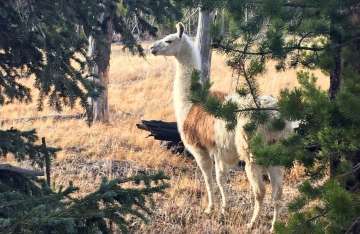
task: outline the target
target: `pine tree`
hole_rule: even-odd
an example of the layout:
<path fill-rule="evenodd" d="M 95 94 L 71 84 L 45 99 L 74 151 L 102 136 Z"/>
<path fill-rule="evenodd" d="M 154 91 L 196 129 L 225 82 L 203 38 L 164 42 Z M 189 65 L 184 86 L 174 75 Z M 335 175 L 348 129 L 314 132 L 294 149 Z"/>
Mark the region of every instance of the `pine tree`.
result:
<path fill-rule="evenodd" d="M 37 100 L 39 111 L 46 104 L 60 112 L 64 106 L 74 107 L 78 102 L 90 116 L 91 109 L 87 99 L 99 97 L 103 88 L 88 76 L 93 76 L 88 67 L 94 62 L 94 58 L 87 57 L 88 36 L 102 31 L 103 22 L 97 21 L 103 13 L 111 14 L 114 29 L 122 34 L 124 46 L 134 52 L 144 53 L 142 47 L 137 43 L 126 22 L 128 18 L 137 15 L 143 32 L 155 33 L 157 29 L 146 21 L 148 15 L 159 16 L 159 20 L 169 16 L 174 9 L 168 0 L 150 1 L 133 1 L 45 0 L 2 0 L 0 6 L 0 107 L 17 101 L 27 103 L 33 101 L 32 88 L 23 84 L 23 80 L 34 79 L 34 89 L 40 90 Z M 72 195 L 78 190 L 73 185 L 53 191 L 43 181 L 15 172 L 0 170 L 0 233 L 111 233 L 110 221 L 123 231 L 127 232 L 128 218 L 134 217 L 147 220 L 150 209 L 152 195 L 163 191 L 167 186 L 164 180 L 169 179 L 161 173 L 151 174 L 142 174 L 129 178 L 117 179 L 110 181 L 104 180 L 98 190 L 81 198 Z M 12 129 L 0 129 L 0 158 L 12 154 L 17 161 L 28 160 L 35 165 L 42 167 L 45 153 L 53 157 L 59 149 L 52 147 L 45 147 L 38 143 L 38 137 L 35 130 L 23 131 Z M 122 185 L 129 183 L 136 185 L 131 187 Z M 159 7 L 161 3 L 164 7 Z"/>
<path fill-rule="evenodd" d="M 109 181 L 104 179 L 98 189 L 94 192 L 78 199 L 74 194 L 79 189 L 71 185 L 66 188 L 60 188 L 57 192 L 53 191 L 45 184 L 40 181 L 25 177 L 20 174 L 8 174 L 4 175 L 0 173 L 1 178 L 0 189 L 0 233 L 100 233 L 112 233 L 112 228 L 110 223 L 116 224 L 116 228 L 125 233 L 129 233 L 129 220 L 136 218 L 146 222 L 149 218 L 151 212 L 150 208 L 152 203 L 151 196 L 162 191 L 169 186 L 163 181 L 168 179 L 163 173 L 149 174 L 141 174 L 133 177 L 122 179 L 116 179 Z M 129 183 L 136 184 L 130 188 L 122 186 Z"/>
<path fill-rule="evenodd" d="M 107 0 L 101 0 L 96 3 L 98 10 L 93 16 L 96 20 L 95 24 L 90 28 L 86 28 L 85 32 L 89 39 L 89 48 L 88 55 L 92 58 L 93 62 L 91 66 L 92 79 L 103 88 L 100 95 L 91 99 L 91 108 L 90 115 L 91 121 L 109 122 L 108 97 L 108 89 L 110 62 L 111 46 L 113 33 L 117 33 L 121 34 L 121 42 L 134 53 L 138 53 L 143 56 L 144 52 L 136 37 L 140 37 L 147 32 L 152 36 L 156 35 L 157 29 L 153 24 L 156 23 L 161 23 L 168 19 L 179 17 L 179 10 L 168 0 L 144 1 L 129 1 Z M 128 21 L 136 20 L 139 35 L 135 36 Z M 154 23 L 150 23 L 150 17 Z"/>
<path fill-rule="evenodd" d="M 236 125 L 236 116 L 240 114 L 249 118 L 249 123 L 244 127 L 250 137 L 250 148 L 258 163 L 266 165 L 282 165 L 290 167 L 296 162 L 303 163 L 310 178 L 299 187 L 300 195 L 290 206 L 290 216 L 287 222 L 278 225 L 277 232 L 282 233 L 340 233 L 344 232 L 355 233 L 359 225 L 360 208 L 359 204 L 360 160 L 359 100 L 360 62 L 360 30 L 358 26 L 360 9 L 359 1 L 353 0 L 340 1 L 334 0 L 298 0 L 294 1 L 278 0 L 264 0 L 258 1 L 242 0 L 240 1 L 227 1 L 226 6 L 230 19 L 230 31 L 223 40 L 216 42 L 215 46 L 228 56 L 228 64 L 242 80 L 243 85 L 236 91 L 241 95 L 250 95 L 253 99 L 255 108 L 249 107 L 240 107 L 231 102 L 223 103 L 208 95 L 209 83 L 199 87 L 195 74 L 192 97 L 193 101 L 202 103 L 209 112 L 228 121 L 229 129 Z M 299 126 L 291 137 L 275 144 L 268 145 L 263 141 L 263 137 L 256 132 L 257 125 L 267 123 L 266 111 L 256 102 L 259 94 L 256 77 L 265 71 L 265 63 L 270 59 L 277 61 L 276 68 L 280 70 L 296 67 L 303 67 L 311 69 L 320 69 L 329 76 L 330 86 L 328 92 L 320 90 L 315 84 L 316 78 L 309 72 L 298 72 L 299 87 L 292 90 L 285 90 L 281 93 L 277 109 L 281 115 L 281 119 L 268 123 L 276 129 L 282 129 L 284 120 L 299 121 Z"/>

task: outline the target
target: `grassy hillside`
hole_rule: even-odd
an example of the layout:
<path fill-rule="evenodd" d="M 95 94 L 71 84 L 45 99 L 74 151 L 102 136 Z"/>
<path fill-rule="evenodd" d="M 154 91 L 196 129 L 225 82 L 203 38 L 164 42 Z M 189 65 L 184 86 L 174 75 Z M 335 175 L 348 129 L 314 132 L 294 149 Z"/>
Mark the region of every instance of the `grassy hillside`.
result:
<path fill-rule="evenodd" d="M 174 121 L 171 93 L 172 89 L 172 81 L 175 71 L 174 60 L 170 58 L 148 56 L 145 60 L 122 51 L 120 46 L 114 45 L 111 60 L 109 95 L 111 122 L 107 125 L 98 124 L 89 128 L 85 122 L 80 120 L 53 121 L 55 120 L 10 122 L 3 124 L 2 128 L 15 127 L 23 130 L 36 128 L 40 137 L 46 136 L 48 145 L 60 147 L 64 149 L 59 153 L 54 169 L 53 176 L 57 185 L 67 184 L 69 180 L 73 180 L 75 184 L 80 186 L 82 192 L 91 191 L 103 175 L 110 175 L 114 172 L 106 171 L 108 159 L 118 160 L 122 163 L 117 165 L 121 175 L 127 175 L 143 169 L 158 170 L 164 170 L 171 178 L 171 186 L 165 194 L 156 198 L 157 206 L 152 221 L 146 226 L 134 222 L 133 227 L 134 232 L 143 233 L 218 233 L 222 232 L 239 233 L 250 218 L 252 211 L 251 193 L 244 174 L 242 170 L 232 170 L 229 179 L 231 193 L 230 204 L 231 210 L 228 216 L 221 220 L 216 211 L 213 217 L 205 216 L 202 212 L 206 204 L 205 186 L 200 173 L 194 161 L 171 154 L 160 147 L 159 143 L 150 138 L 146 138 L 147 134 L 137 129 L 135 125 L 142 119 L 153 119 Z M 263 93 L 277 95 L 281 89 L 295 87 L 296 83 L 296 71 L 288 71 L 281 73 L 275 72 L 273 64 L 269 64 L 268 72 L 260 78 L 259 82 Z M 225 64 L 225 58 L 221 55 L 214 53 L 212 71 L 212 78 L 214 82 L 214 89 L 230 92 L 236 87 L 236 83 L 231 79 L 232 73 Z M 3 107 L 0 111 L 0 119 L 11 119 L 56 114 L 50 108 L 38 113 L 35 103 L 28 105 L 16 103 Z M 289 201 L 295 194 L 295 187 L 300 176 L 302 168 L 298 168 L 287 174 L 287 180 L 284 193 L 284 201 Z M 266 205 L 259 227 L 254 233 L 266 233 L 270 226 L 270 220 L 272 216 L 269 204 L 270 194 L 267 192 Z M 318 71 L 315 71 L 319 78 L 319 85 L 324 88 L 328 87 L 327 78 Z M 81 109 L 77 106 L 74 110 L 65 109 L 63 114 L 81 113 Z M 286 208 L 281 214 L 286 216 Z M 36 92 L 33 99 L 36 100 Z"/>

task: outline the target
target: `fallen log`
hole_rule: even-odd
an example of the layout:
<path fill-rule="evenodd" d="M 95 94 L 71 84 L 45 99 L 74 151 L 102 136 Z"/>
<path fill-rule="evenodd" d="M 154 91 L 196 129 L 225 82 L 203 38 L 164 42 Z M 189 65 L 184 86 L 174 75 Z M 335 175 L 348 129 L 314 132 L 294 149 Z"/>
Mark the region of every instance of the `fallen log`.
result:
<path fill-rule="evenodd" d="M 187 151 L 186 150 L 181 140 L 180 135 L 178 131 L 176 122 L 167 122 L 155 120 L 146 121 L 148 120 L 142 120 L 141 123 L 135 125 L 140 129 L 143 130 L 150 132 L 151 133 L 147 136 L 150 137 L 154 137 L 154 139 L 161 141 L 161 146 L 169 150 L 173 153 L 178 154 L 183 154 L 187 156 L 191 156 L 191 154 Z"/>
<path fill-rule="evenodd" d="M 138 128 L 150 132 L 149 136 L 153 136 L 156 140 L 167 141 L 176 142 L 176 143 L 181 141 L 180 135 L 177 129 L 177 125 L 176 122 L 168 122 L 153 120 L 147 121 L 142 119 L 141 123 L 136 125 Z"/>

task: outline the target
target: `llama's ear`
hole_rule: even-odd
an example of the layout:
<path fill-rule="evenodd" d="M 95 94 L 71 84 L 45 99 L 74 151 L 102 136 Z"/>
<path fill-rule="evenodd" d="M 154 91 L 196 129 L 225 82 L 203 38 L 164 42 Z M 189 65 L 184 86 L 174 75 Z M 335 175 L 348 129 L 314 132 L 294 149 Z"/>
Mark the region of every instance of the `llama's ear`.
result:
<path fill-rule="evenodd" d="M 179 24 L 178 22 L 176 26 L 177 30 L 177 33 L 180 39 L 181 38 L 182 38 L 184 31 L 185 27 L 184 27 L 183 23 L 179 22 Z"/>

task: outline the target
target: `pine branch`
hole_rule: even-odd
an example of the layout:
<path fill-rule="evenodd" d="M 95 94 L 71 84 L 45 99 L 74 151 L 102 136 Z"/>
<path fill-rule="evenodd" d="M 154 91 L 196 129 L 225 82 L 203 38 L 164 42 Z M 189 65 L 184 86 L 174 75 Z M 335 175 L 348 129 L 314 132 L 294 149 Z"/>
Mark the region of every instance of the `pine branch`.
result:
<path fill-rule="evenodd" d="M 257 108 L 258 110 L 260 107 L 259 103 L 258 105 L 256 90 L 254 86 L 252 84 L 250 80 L 251 78 L 247 73 L 244 63 L 241 63 L 240 66 L 244 75 L 244 77 L 248 86 L 251 95 L 255 105 Z"/>
<path fill-rule="evenodd" d="M 64 190 L 55 193 L 45 187 L 41 189 L 42 192 L 36 195 L 31 193 L 27 194 L 21 194 L 12 192 L 0 193 L 0 215 L 10 221 L 0 224 L 0 228 L 8 233 L 25 232 L 40 233 L 46 230 L 61 230 L 64 228 L 74 230 L 84 229 L 83 233 L 96 233 L 97 230 L 101 229 L 108 232 L 110 227 L 106 224 L 109 220 L 116 224 L 124 231 L 128 232 L 128 217 L 132 217 L 147 221 L 151 213 L 152 195 L 158 193 L 162 193 L 169 185 L 163 181 L 169 179 L 161 172 L 154 174 L 141 174 L 126 178 L 121 178 L 109 181 L 104 179 L 101 185 L 96 191 L 81 198 L 72 198 L 71 195 L 78 189 L 71 185 Z M 129 187 L 123 188 L 124 183 L 131 183 L 137 185 L 134 187 Z M 85 223 L 91 223 L 91 225 L 84 226 Z"/>
<path fill-rule="evenodd" d="M 294 8 L 309 9 L 316 9 L 320 6 L 314 5 L 301 3 L 301 1 L 297 1 L 291 2 L 292 1 L 288 1 L 283 3 L 279 6 L 284 7 Z M 264 5 L 264 3 L 259 1 L 250 1 L 250 4 L 259 5 Z"/>
<path fill-rule="evenodd" d="M 267 108 L 258 107 L 254 108 L 247 108 L 237 109 L 236 112 L 246 112 L 261 111 L 279 111 L 279 109 L 277 108 Z"/>
<path fill-rule="evenodd" d="M 213 48 L 220 49 L 222 49 L 225 53 L 234 52 L 245 55 L 262 56 L 269 55 L 273 54 L 273 51 L 262 51 L 254 52 L 256 51 L 251 51 L 236 49 L 232 47 L 223 45 L 218 43 L 214 43 L 213 45 L 212 43 Z M 285 47 L 282 48 L 288 53 L 291 52 L 295 50 L 299 50 L 308 51 L 319 52 L 324 50 L 328 47 L 315 47 L 301 46 L 297 45 L 299 46 Z"/>

